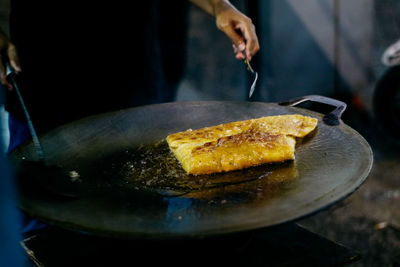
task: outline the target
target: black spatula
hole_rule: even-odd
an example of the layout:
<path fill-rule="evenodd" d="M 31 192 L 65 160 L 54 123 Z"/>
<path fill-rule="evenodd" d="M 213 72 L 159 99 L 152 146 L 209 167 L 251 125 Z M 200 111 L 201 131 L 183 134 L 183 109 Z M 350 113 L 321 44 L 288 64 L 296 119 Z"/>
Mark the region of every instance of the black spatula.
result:
<path fill-rule="evenodd" d="M 57 165 L 51 165 L 47 164 L 45 155 L 34 126 L 22 96 L 15 78 L 19 74 L 12 68 L 10 64 L 7 64 L 7 80 L 12 83 L 13 87 L 17 94 L 26 118 L 29 130 L 33 140 L 34 150 L 38 157 L 38 159 L 34 161 L 22 161 L 23 176 L 29 179 L 32 179 L 35 184 L 48 193 L 60 196 L 75 198 L 79 196 L 80 190 L 80 181 L 74 177 Z"/>

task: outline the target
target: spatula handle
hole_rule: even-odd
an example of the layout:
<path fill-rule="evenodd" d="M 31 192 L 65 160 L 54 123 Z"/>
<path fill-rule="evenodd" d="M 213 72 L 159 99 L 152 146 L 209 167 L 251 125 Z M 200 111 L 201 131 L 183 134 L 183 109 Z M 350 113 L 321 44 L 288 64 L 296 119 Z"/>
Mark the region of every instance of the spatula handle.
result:
<path fill-rule="evenodd" d="M 40 161 L 44 161 L 45 158 L 43 150 L 38 137 L 27 108 L 25 104 L 22 96 L 17 83 L 15 80 L 15 75 L 17 75 L 10 65 L 11 64 L 7 63 L 7 80 L 11 82 L 13 86 L 13 87 L 17 94 L 23 110 L 25 115 L 30 133 L 32 137 L 35 150 L 38 156 Z"/>

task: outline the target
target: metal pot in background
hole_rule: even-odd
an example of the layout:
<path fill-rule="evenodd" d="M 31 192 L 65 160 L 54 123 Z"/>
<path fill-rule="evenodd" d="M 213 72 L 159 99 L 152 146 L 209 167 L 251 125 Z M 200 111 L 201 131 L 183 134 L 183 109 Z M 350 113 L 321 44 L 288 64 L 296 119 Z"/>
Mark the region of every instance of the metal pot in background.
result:
<path fill-rule="evenodd" d="M 373 104 L 375 116 L 379 127 L 392 138 L 394 139 L 395 143 L 400 144 L 400 40 L 399 40 L 387 48 L 382 57 L 382 63 L 388 68 L 383 75 L 378 81 L 374 93 Z"/>

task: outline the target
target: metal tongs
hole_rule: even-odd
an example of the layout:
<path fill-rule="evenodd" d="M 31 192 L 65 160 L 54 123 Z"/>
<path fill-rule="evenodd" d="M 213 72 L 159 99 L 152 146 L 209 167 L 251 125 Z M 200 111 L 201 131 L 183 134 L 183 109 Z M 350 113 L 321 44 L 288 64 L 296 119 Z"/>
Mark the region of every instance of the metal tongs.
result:
<path fill-rule="evenodd" d="M 255 72 L 251 66 L 246 54 L 247 53 L 244 53 L 246 57 L 244 60 L 244 61 L 247 66 L 247 70 L 253 74 L 254 76 L 255 74 L 254 80 L 250 88 L 249 97 L 250 99 L 251 97 L 254 92 L 256 84 L 258 77 L 258 73 L 256 71 Z"/>

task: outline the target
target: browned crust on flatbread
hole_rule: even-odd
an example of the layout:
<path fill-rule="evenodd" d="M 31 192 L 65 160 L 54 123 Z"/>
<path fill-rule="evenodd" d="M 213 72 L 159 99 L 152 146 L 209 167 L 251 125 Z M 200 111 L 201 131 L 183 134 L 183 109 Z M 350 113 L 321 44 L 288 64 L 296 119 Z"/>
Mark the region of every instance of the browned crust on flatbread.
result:
<path fill-rule="evenodd" d="M 317 123 L 317 119 L 299 115 L 281 115 L 228 123 L 204 128 L 196 130 L 189 130 L 182 132 L 172 134 L 167 137 L 167 141 L 172 151 L 180 162 L 188 174 L 206 174 L 241 169 L 261 164 L 273 162 L 279 162 L 287 160 L 294 159 L 295 137 L 303 137 L 315 129 Z"/>

